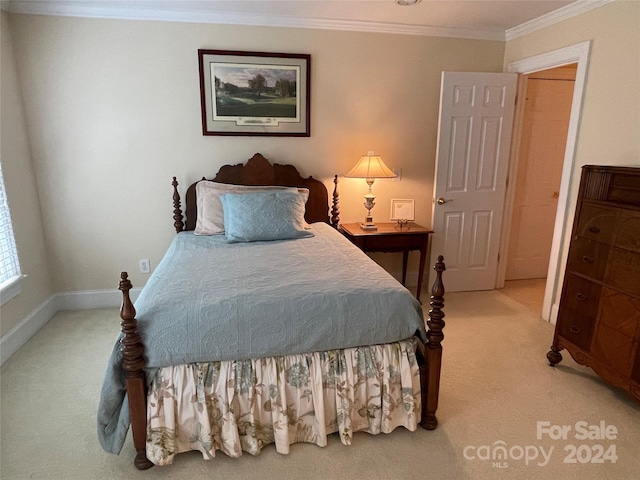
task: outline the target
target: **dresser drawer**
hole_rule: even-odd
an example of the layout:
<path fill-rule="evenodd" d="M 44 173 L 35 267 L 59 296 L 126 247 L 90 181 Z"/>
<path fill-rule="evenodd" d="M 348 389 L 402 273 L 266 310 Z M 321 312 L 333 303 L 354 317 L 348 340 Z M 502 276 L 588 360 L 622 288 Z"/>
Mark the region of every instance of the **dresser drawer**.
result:
<path fill-rule="evenodd" d="M 587 203 L 583 203 L 577 230 L 577 235 L 583 238 L 609 244 L 613 244 L 617 215 L 617 209 L 604 207 Z"/>
<path fill-rule="evenodd" d="M 602 288 L 599 284 L 568 273 L 566 278 L 561 301 L 557 324 L 557 329 L 560 335 L 581 348 L 588 350 L 591 342 L 594 326 L 598 312 Z"/>
<path fill-rule="evenodd" d="M 558 334 L 585 351 L 589 352 L 595 320 L 595 312 L 593 315 L 561 305 L 560 307 L 556 329 Z"/>
<path fill-rule="evenodd" d="M 382 235 L 380 236 L 372 235 L 370 236 L 362 237 L 357 240 L 362 240 L 362 244 L 361 248 L 366 251 L 403 251 L 407 249 L 421 249 L 423 245 L 424 239 L 424 235 L 410 235 L 394 236 Z"/>
<path fill-rule="evenodd" d="M 610 246 L 606 244 L 577 237 L 572 243 L 570 248 L 568 262 L 568 270 L 571 272 L 577 272 L 601 281 L 604 277 L 608 261 Z"/>
<path fill-rule="evenodd" d="M 562 305 L 574 311 L 579 311 L 595 317 L 597 313 L 602 291 L 602 287 L 598 284 L 572 274 L 568 274 L 566 278 L 566 283 L 564 286 L 561 301 Z"/>

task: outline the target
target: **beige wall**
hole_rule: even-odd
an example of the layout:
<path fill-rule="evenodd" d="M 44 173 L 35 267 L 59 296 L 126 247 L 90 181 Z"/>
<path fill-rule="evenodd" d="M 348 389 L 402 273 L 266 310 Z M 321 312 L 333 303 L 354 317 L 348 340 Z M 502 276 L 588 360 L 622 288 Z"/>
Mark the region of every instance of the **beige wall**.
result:
<path fill-rule="evenodd" d="M 592 44 L 567 217 L 572 216 L 580 166 L 587 163 L 640 164 L 640 2 L 617 1 L 519 38 L 505 43 L 431 37 L 277 28 L 247 27 L 2 14 L 2 157 L 23 269 L 28 275 L 24 292 L 1 309 L 3 333 L 55 292 L 114 288 L 121 269 L 131 271 L 135 286 L 142 286 L 147 277 L 136 273 L 138 258 L 149 258 L 155 267 L 173 236 L 170 177 L 176 174 L 184 186 L 204 175 L 211 176 L 223 163 L 239 163 L 259 151 L 276 162 L 297 164 L 303 175 L 314 175 L 331 187 L 332 175 L 345 173 L 365 150 L 375 149 L 391 167 L 403 168 L 403 181 L 378 180 L 374 187 L 378 197 L 374 215 L 378 221 L 388 219 L 390 198 L 416 198 L 416 220 L 429 226 L 441 71 L 501 71 L 508 63 L 589 40 Z M 196 49 L 207 48 L 310 53 L 312 57 L 312 137 L 301 138 L 202 137 Z M 361 195 L 367 190 L 362 180 L 340 178 L 342 221 L 358 221 L 364 212 Z"/>
<path fill-rule="evenodd" d="M 403 168 L 401 182 L 377 181 L 374 188 L 378 197 L 373 216 L 379 221 L 389 220 L 390 198 L 415 198 L 417 221 L 430 226 L 432 189 L 441 70 L 502 71 L 504 42 L 382 34 L 182 23 L 87 19 L 23 15 L 12 15 L 10 19 L 43 215 L 55 292 L 114 288 L 121 270 L 130 270 L 134 286 L 142 286 L 147 277 L 137 274 L 139 258 L 150 258 L 152 267 L 158 263 L 173 235 L 170 179 L 175 174 L 184 186 L 206 175 L 211 177 L 223 163 L 240 163 L 259 151 L 275 162 L 297 164 L 303 175 L 313 175 L 331 187 L 333 174 L 344 174 L 367 149 L 380 153 L 389 166 Z M 310 53 L 312 60 L 311 97 L 312 133 L 311 138 L 204 137 L 201 133 L 197 48 Z M 340 179 L 342 221 L 357 221 L 363 217 L 362 196 L 367 190 L 363 180 Z"/>
<path fill-rule="evenodd" d="M 16 76 L 15 60 L 7 15 L 3 12 L 1 16 L 1 82 L 0 87 L 1 109 L 0 148 L 3 174 L 12 217 L 12 221 L 22 270 L 29 275 L 23 280 L 22 292 L 0 308 L 0 335 L 4 335 L 49 298 L 53 293 L 50 281 L 43 230 L 42 218 L 33 166 L 31 158 L 20 90 Z"/>
<path fill-rule="evenodd" d="M 640 165 L 640 2 L 619 0 L 517 39 L 507 42 L 504 66 L 512 62 L 590 40 L 591 48 L 583 99 L 583 106 L 579 128 L 566 215 L 568 221 L 563 237 L 562 259 L 561 265 L 565 264 L 576 202 L 581 166 L 588 164 L 621 165 Z M 557 290 L 556 300 L 560 297 Z"/>

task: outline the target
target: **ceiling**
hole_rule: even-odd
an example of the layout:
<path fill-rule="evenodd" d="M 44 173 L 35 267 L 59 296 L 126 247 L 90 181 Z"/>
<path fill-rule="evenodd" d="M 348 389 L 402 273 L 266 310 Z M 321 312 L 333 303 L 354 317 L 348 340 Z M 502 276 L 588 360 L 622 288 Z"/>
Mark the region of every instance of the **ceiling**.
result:
<path fill-rule="evenodd" d="M 2 8 L 13 13 L 23 13 L 107 18 L 120 18 L 234 24 L 333 29 L 499 40 L 506 40 L 596 7 L 611 0 L 424 0 L 412 6 L 399 6 L 395 0 L 2 0 Z"/>

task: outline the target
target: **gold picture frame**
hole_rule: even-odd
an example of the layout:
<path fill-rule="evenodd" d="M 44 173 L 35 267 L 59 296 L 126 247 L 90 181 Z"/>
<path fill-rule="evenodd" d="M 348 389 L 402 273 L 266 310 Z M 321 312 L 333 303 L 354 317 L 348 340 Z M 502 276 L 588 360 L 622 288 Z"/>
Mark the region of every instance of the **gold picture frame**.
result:
<path fill-rule="evenodd" d="M 415 221 L 415 203 L 414 199 L 391 199 L 391 211 L 390 220 L 395 221 L 399 220 L 408 221 Z"/>

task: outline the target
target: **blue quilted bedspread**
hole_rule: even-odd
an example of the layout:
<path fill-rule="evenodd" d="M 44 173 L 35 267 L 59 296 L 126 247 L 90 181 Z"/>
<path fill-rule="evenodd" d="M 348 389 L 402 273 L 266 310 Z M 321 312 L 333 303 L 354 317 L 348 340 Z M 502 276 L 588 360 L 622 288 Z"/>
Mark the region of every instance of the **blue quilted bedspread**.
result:
<path fill-rule="evenodd" d="M 224 236 L 195 236 L 192 231 L 178 234 L 135 303 L 139 332 L 146 347 L 147 379 L 159 367 L 197 362 L 267 357 L 393 342 L 410 337 L 417 331 L 424 341 L 424 323 L 420 304 L 401 284 L 334 229 L 323 223 L 312 224 L 313 237 L 279 241 L 226 244 Z M 104 449 L 114 454 L 120 451 L 128 429 L 129 418 L 119 346 L 116 342 L 105 376 L 98 414 L 98 435 Z"/>

